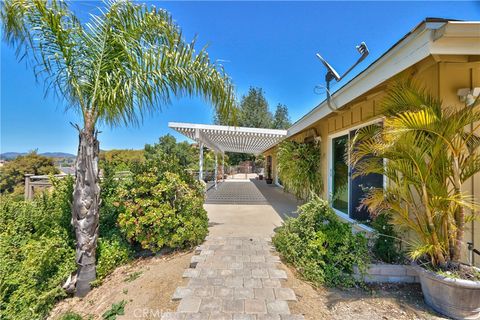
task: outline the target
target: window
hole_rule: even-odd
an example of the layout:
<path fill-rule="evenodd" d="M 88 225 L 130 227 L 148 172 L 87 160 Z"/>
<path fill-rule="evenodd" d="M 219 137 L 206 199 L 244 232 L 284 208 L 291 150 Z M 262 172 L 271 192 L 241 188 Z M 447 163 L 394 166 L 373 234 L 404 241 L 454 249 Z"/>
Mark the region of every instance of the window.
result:
<path fill-rule="evenodd" d="M 354 137 L 356 130 L 350 130 L 336 135 L 330 139 L 330 144 L 331 155 L 330 162 L 330 178 L 329 183 L 332 200 L 332 207 L 338 212 L 348 215 L 349 218 L 359 221 L 365 221 L 370 219 L 369 214 L 366 208 L 360 208 L 361 202 L 370 188 L 383 188 L 383 176 L 379 174 L 370 174 L 366 176 L 356 177 L 352 180 L 352 176 L 355 172 L 355 169 L 348 165 L 348 159 L 349 155 L 347 151 L 350 140 Z"/>

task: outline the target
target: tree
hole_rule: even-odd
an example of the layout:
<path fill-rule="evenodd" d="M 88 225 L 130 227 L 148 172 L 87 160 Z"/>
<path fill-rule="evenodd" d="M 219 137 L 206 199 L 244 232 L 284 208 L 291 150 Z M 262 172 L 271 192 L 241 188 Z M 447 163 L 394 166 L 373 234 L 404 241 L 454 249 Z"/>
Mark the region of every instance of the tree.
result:
<path fill-rule="evenodd" d="M 264 95 L 263 89 L 254 87 L 250 87 L 248 94 L 243 96 L 238 110 L 236 116 L 238 126 L 245 127 L 267 128 L 271 128 L 273 119 L 271 113 L 268 109 L 268 103 Z M 243 161 L 254 161 L 256 157 L 252 154 L 227 152 L 229 165 L 237 165 Z M 218 125 L 233 125 L 228 119 L 217 112 L 214 117 L 214 123 Z"/>
<path fill-rule="evenodd" d="M 98 123 L 113 126 L 123 124 L 138 124 L 144 115 L 170 103 L 172 95 L 200 95 L 213 104 L 220 114 L 227 118 L 230 111 L 234 109 L 234 89 L 228 77 L 218 65 L 210 61 L 207 52 L 203 49 L 198 52 L 194 50 L 195 42 L 187 43 L 182 36 L 181 31 L 167 11 L 150 6 L 134 4 L 128 1 L 108 2 L 99 15 L 92 15 L 88 23 L 82 24 L 65 2 L 36 0 L 8 0 L 3 3 L 1 14 L 5 39 L 17 50 L 19 60 L 25 56 L 33 65 L 35 75 L 46 83 L 44 88 L 51 89 L 73 109 L 79 112 L 84 120 L 82 126 L 75 125 L 79 132 L 79 143 L 76 164 L 76 180 L 73 194 L 72 219 L 77 239 L 76 258 L 78 269 L 71 279 L 76 288 L 76 294 L 83 297 L 90 289 L 90 282 L 96 279 L 95 256 L 98 234 L 100 195 L 98 160 L 99 156 Z"/>
<path fill-rule="evenodd" d="M 105 162 L 109 163 L 110 167 L 113 167 L 115 171 L 121 171 L 128 170 L 131 165 L 144 162 L 145 161 L 144 150 L 117 149 L 113 149 L 115 150 L 100 151 L 100 160 L 103 166 L 102 169 L 105 169 Z"/>
<path fill-rule="evenodd" d="M 383 125 L 372 125 L 358 130 L 350 146 L 351 154 L 351 165 L 355 167 L 355 176 L 373 173 L 382 174 L 390 180 L 385 189 L 372 189 L 363 202 L 374 216 L 383 212 L 392 216 L 392 223 L 407 229 L 417 237 L 411 243 L 410 254 L 413 259 L 426 257 L 435 268 L 447 268 L 451 263 L 459 261 L 464 236 L 465 222 L 478 217 L 479 204 L 475 202 L 472 195 L 462 192 L 461 187 L 464 182 L 480 172 L 480 110 L 475 106 L 460 108 L 442 106 L 442 102 L 414 84 L 411 80 L 397 82 L 391 87 L 383 104 L 385 119 Z"/>
<path fill-rule="evenodd" d="M 238 118 L 238 122 L 239 126 L 245 127 L 264 128 L 271 128 L 272 124 L 272 115 L 268 108 L 268 103 L 264 95 L 263 89 L 259 88 L 251 87 L 247 95 L 243 96 L 240 104 L 240 108 Z"/>
<path fill-rule="evenodd" d="M 18 189 L 24 185 L 25 178 L 25 174 L 44 175 L 54 174 L 59 173 L 52 158 L 39 155 L 35 150 L 23 156 L 19 156 L 13 160 L 7 162 L 4 166 L 0 168 L 0 193 L 10 192 L 14 192 L 21 195 L 24 191 Z"/>
<path fill-rule="evenodd" d="M 285 105 L 279 103 L 276 108 L 275 115 L 274 113 L 272 128 L 275 129 L 288 129 L 291 125 L 291 124 L 288 113 L 288 107 Z"/>
<path fill-rule="evenodd" d="M 157 161 L 158 165 L 165 166 L 165 171 L 176 172 L 176 173 L 185 172 L 186 169 L 192 169 L 197 164 L 199 156 L 198 154 L 198 150 L 186 141 L 177 143 L 176 138 L 169 134 L 159 137 L 159 142 L 153 145 L 145 144 L 145 156 L 148 161 Z"/>

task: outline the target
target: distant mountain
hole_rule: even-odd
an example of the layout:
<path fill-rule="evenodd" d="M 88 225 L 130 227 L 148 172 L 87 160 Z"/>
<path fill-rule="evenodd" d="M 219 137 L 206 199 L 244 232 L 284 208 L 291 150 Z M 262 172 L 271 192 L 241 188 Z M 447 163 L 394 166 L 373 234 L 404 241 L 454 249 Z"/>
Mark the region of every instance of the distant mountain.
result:
<path fill-rule="evenodd" d="M 76 156 L 76 155 L 68 153 L 56 152 L 46 152 L 44 153 L 40 153 L 40 155 L 42 155 L 46 157 L 57 158 L 75 158 Z"/>
<path fill-rule="evenodd" d="M 60 152 L 46 152 L 44 153 L 38 153 L 41 155 L 46 157 L 55 158 L 74 158 L 77 156 L 72 154 Z M 22 155 L 26 155 L 28 153 L 22 152 L 24 153 L 16 152 L 8 152 L 4 153 L 0 153 L 0 159 L 9 160 L 11 160 L 17 158 L 17 157 Z"/>
<path fill-rule="evenodd" d="M 10 160 L 14 159 L 19 156 L 22 155 L 27 154 L 25 153 L 11 152 L 8 152 L 0 154 L 0 159 L 6 160 Z"/>

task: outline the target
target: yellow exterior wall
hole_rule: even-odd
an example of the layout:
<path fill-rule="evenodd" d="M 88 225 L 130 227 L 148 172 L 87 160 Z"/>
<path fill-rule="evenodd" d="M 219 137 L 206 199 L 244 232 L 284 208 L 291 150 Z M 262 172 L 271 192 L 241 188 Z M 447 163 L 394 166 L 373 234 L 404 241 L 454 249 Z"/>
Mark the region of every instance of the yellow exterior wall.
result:
<path fill-rule="evenodd" d="M 464 88 L 480 87 L 480 63 L 478 57 L 458 56 L 430 56 L 404 71 L 398 77 L 412 76 L 416 82 L 443 100 L 445 106 L 465 107 L 463 103 L 458 100 L 457 89 Z M 382 117 L 380 105 L 382 99 L 385 95 L 386 83 L 385 82 L 342 107 L 334 114 L 330 114 L 289 139 L 300 141 L 311 135 L 317 135 L 321 136 L 322 168 L 325 189 L 322 196 L 328 200 L 328 184 L 329 180 L 328 161 L 329 136 L 335 133 L 355 127 Z M 469 223 L 465 235 L 465 242 L 473 242 L 476 248 L 480 248 L 480 218 L 473 222 Z M 475 201 L 480 202 L 480 175 L 478 174 L 464 185 L 464 191 L 474 195 Z M 273 168 L 271 173 L 276 174 L 276 150 L 273 148 L 264 153 L 272 156 Z M 476 256 L 475 265 L 480 265 L 480 257 Z M 463 259 L 467 259 L 465 253 Z"/>

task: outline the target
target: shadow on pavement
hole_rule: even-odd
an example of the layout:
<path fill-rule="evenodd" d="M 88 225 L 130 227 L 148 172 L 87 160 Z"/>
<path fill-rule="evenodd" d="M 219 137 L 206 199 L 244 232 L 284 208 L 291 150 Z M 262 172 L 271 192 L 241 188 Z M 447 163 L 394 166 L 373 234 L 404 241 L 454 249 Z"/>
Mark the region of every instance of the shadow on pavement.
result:
<path fill-rule="evenodd" d="M 284 191 L 283 188 L 273 184 L 268 184 L 263 180 L 253 179 L 249 179 L 257 188 L 280 217 L 284 220 L 288 218 L 296 217 L 298 216 L 297 211 L 298 206 L 302 205 L 303 201 L 297 199 L 289 193 Z"/>

